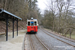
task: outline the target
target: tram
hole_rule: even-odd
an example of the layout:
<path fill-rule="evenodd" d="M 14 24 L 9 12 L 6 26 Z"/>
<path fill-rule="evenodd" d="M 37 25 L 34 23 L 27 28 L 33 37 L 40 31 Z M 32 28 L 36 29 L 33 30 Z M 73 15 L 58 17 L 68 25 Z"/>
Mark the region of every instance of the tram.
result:
<path fill-rule="evenodd" d="M 27 33 L 37 33 L 38 29 L 38 23 L 37 19 L 34 19 L 32 17 L 29 21 L 27 18 Z"/>

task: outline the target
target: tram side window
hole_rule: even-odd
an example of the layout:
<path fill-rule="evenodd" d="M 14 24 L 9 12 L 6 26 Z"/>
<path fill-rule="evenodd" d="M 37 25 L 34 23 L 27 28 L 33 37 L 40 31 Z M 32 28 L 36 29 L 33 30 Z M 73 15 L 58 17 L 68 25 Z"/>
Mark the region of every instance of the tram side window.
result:
<path fill-rule="evenodd" d="M 30 26 L 30 22 L 28 22 L 28 26 Z"/>
<path fill-rule="evenodd" d="M 35 24 L 36 25 L 37 25 L 36 21 Z"/>

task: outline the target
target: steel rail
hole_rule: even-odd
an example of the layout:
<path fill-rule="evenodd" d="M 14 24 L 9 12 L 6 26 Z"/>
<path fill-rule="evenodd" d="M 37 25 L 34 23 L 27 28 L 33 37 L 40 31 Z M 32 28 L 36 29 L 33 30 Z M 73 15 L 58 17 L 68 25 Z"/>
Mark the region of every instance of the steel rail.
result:
<path fill-rule="evenodd" d="M 23 49 L 21 50 L 25 50 L 25 42 L 27 34 L 26 36 L 26 33 L 24 38 L 23 45 Z"/>

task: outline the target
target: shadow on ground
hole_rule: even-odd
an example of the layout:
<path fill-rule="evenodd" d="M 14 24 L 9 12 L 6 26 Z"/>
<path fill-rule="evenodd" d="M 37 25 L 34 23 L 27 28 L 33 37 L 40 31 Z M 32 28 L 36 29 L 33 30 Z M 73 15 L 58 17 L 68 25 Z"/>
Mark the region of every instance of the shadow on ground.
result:
<path fill-rule="evenodd" d="M 25 33 L 29 35 L 36 34 L 38 33 L 30 32 Z"/>

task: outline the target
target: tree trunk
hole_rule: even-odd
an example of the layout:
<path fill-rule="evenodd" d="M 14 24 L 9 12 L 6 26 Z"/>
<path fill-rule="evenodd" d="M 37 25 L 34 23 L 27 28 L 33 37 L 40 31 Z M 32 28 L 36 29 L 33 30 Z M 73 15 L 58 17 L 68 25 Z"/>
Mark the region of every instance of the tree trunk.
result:
<path fill-rule="evenodd" d="M 71 39 L 71 35 L 73 31 L 73 29 L 70 29 L 70 37 Z"/>
<path fill-rule="evenodd" d="M 65 38 L 66 36 L 66 35 L 70 29 L 68 29 L 65 34 Z"/>

